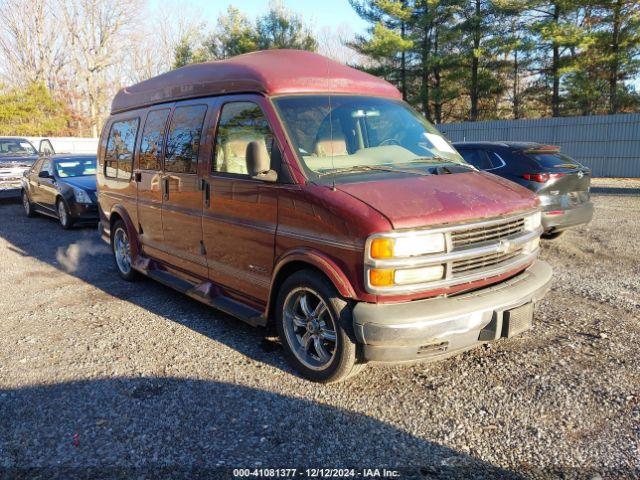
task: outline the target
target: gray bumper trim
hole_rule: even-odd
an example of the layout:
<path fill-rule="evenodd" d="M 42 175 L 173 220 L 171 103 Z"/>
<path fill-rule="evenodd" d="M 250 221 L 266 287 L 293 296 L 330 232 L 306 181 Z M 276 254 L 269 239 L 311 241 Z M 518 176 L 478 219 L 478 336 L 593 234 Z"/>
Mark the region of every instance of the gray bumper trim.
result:
<path fill-rule="evenodd" d="M 546 212 L 542 211 L 542 224 L 545 231 L 558 231 L 573 226 L 585 224 L 589 223 L 592 220 L 594 209 L 592 202 L 586 202 L 586 203 L 571 209 L 564 210 L 564 214 L 560 215 L 550 215 Z"/>
<path fill-rule="evenodd" d="M 415 347 L 438 341 L 449 341 L 452 347 L 447 350 L 469 348 L 480 340 L 480 332 L 496 318 L 496 314 L 541 299 L 550 287 L 552 272 L 551 267 L 545 262 L 538 260 L 526 270 L 517 276 L 490 287 L 473 292 L 452 297 L 442 297 L 395 304 L 381 304 L 357 303 L 353 310 L 353 319 L 354 331 L 357 341 L 371 347 L 383 347 L 390 351 L 410 347 L 411 352 L 415 352 Z M 495 338 L 499 338 L 501 331 L 496 327 Z M 385 361 L 394 360 L 388 357 Z M 401 361 L 406 358 L 397 358 Z"/>

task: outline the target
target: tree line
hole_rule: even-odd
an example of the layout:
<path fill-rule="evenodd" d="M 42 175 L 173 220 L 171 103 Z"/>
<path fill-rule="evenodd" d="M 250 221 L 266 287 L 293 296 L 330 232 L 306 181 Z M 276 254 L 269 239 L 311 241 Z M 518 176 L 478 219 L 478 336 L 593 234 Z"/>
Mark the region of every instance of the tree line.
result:
<path fill-rule="evenodd" d="M 182 37 L 175 49 L 173 67 L 178 68 L 191 63 L 224 59 L 253 51 L 284 48 L 314 51 L 318 50 L 318 42 L 311 27 L 304 20 L 301 15 L 287 9 L 283 3 L 272 3 L 268 11 L 253 22 L 237 8 L 232 6 L 228 7 L 227 11 L 218 17 L 215 28 L 209 33 L 200 31 L 196 32 L 189 32 Z"/>
<path fill-rule="evenodd" d="M 111 98 L 119 88 L 190 63 L 227 58 L 257 50 L 279 48 L 312 50 L 389 80 L 399 88 L 404 98 L 435 124 L 468 120 L 509 119 L 640 111 L 640 1 L 629 0 L 345 0 L 369 26 L 366 32 L 357 36 L 343 26 L 316 30 L 303 16 L 286 7 L 282 0 L 274 0 L 264 14 L 251 19 L 239 9 L 231 6 L 210 23 L 200 18 L 200 13 L 177 0 L 167 0 L 154 8 L 144 0 L 0 0 L 0 79 L 0 114 L 4 131 L 27 132 L 33 135 L 71 134 L 96 136 L 109 112 Z M 32 97 L 46 106 L 39 117 L 33 109 Z"/>
<path fill-rule="evenodd" d="M 360 53 L 376 60 L 371 72 L 389 79 L 399 87 L 405 99 L 416 106 L 431 120 L 437 123 L 452 121 L 599 114 L 637 111 L 640 106 L 640 97 L 633 85 L 640 72 L 640 1 L 630 0 L 349 0 L 354 10 L 371 25 L 368 34 L 359 36 L 352 44 Z"/>

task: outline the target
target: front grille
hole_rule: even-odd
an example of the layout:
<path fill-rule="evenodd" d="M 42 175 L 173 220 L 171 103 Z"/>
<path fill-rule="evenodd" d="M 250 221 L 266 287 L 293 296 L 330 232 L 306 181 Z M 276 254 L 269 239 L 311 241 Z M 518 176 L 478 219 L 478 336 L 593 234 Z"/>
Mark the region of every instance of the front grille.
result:
<path fill-rule="evenodd" d="M 470 272 L 475 270 L 484 269 L 505 262 L 518 256 L 522 251 L 522 247 L 511 252 L 505 253 L 494 253 L 476 256 L 454 261 L 452 265 L 452 275 Z"/>
<path fill-rule="evenodd" d="M 367 290 L 373 293 L 402 292 L 412 292 L 466 284 L 498 276 L 524 267 L 533 262 L 538 252 L 536 241 L 542 231 L 542 226 L 530 226 L 527 219 L 534 212 L 528 212 L 505 218 L 492 218 L 480 221 L 447 226 L 434 230 L 445 235 L 445 251 L 408 258 L 379 260 L 371 258 L 367 255 L 365 276 L 367 284 Z M 376 287 L 370 284 L 370 269 L 379 268 L 407 270 L 436 265 L 444 267 L 444 275 L 438 280 L 412 283 L 407 285 L 397 284 L 391 287 Z"/>
<path fill-rule="evenodd" d="M 520 233 L 524 231 L 524 218 L 518 218 L 494 225 L 466 230 L 455 231 L 451 233 L 452 243 L 454 249 L 465 247 L 472 244 L 480 244 L 486 242 L 499 240 Z"/>

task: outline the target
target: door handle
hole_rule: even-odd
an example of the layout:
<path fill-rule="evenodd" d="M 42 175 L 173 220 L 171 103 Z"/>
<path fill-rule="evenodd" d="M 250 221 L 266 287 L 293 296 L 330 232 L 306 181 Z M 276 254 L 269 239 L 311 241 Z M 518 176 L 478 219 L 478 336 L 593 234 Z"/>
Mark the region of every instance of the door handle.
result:
<path fill-rule="evenodd" d="M 211 191 L 210 183 L 205 180 L 203 180 L 204 190 L 204 199 L 205 207 L 208 208 L 210 207 L 210 203 Z"/>
<path fill-rule="evenodd" d="M 141 181 L 141 172 L 135 172 L 135 182 L 140 183 Z"/>
<path fill-rule="evenodd" d="M 164 201 L 169 199 L 169 184 L 168 177 L 164 177 L 162 180 L 163 196 Z"/>

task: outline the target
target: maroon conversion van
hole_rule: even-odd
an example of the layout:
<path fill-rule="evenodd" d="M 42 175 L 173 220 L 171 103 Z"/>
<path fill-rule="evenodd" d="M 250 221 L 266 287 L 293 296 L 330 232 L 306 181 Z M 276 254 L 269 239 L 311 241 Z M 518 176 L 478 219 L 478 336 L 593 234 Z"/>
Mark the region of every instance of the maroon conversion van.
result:
<path fill-rule="evenodd" d="M 359 371 L 367 362 L 396 363 L 439 359 L 483 343 L 515 335 L 531 327 L 534 304 L 548 291 L 552 269 L 537 258 L 542 221 L 536 197 L 525 188 L 469 166 L 429 122 L 403 102 L 398 91 L 385 81 L 308 52 L 275 50 L 242 55 L 228 60 L 187 66 L 121 90 L 116 96 L 100 139 L 98 183 L 102 236 L 112 247 L 118 272 L 127 281 L 144 274 L 198 300 L 256 326 L 274 326 L 293 365 L 308 379 L 325 382 L 341 380 Z"/>

